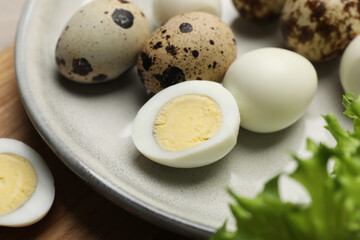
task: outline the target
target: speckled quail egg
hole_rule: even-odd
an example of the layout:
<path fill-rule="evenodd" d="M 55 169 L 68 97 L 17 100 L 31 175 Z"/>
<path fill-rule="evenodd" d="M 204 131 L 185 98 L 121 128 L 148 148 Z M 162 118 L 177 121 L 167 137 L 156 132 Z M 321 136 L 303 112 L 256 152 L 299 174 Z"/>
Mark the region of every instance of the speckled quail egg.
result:
<path fill-rule="evenodd" d="M 102 82 L 116 78 L 136 63 L 137 56 L 150 32 L 150 25 L 144 14 L 135 4 L 122 0 L 94 0 L 81 8 L 69 21 L 61 34 L 56 47 L 56 61 L 59 72 L 68 79 L 78 82 L 87 83 L 95 83 Z"/>
<path fill-rule="evenodd" d="M 146 41 L 138 60 L 137 66 L 139 75 L 146 88 L 152 92 L 156 93 L 167 87 L 180 82 L 188 80 L 208 80 L 217 82 L 221 82 L 229 66 L 236 59 L 236 42 L 232 30 L 217 17 L 211 14 L 202 12 L 192 12 L 173 17 L 165 24 L 154 31 Z"/>
<path fill-rule="evenodd" d="M 240 12 L 242 16 L 250 20 L 262 21 L 266 20 L 270 20 L 279 16 L 281 12 L 283 6 L 286 0 L 271 0 L 273 1 L 265 0 L 232 0 L 234 5 L 239 12 Z"/>
<path fill-rule="evenodd" d="M 16 227 L 27 226 L 37 222 L 45 216 L 51 207 L 53 202 L 55 193 L 53 177 L 49 169 L 39 154 L 25 144 L 17 140 L 2 138 L 0 141 L 0 226 Z"/>
<path fill-rule="evenodd" d="M 198 167 L 210 164 L 222 158 L 229 153 L 236 143 L 237 139 L 240 121 L 240 116 L 236 101 L 230 92 L 224 88 L 221 84 L 209 81 L 186 81 L 172 86 L 163 90 L 151 98 L 139 111 L 133 123 L 132 136 L 134 144 L 140 152 L 150 159 L 158 163 L 168 166 L 182 168 L 187 168 Z"/>
<path fill-rule="evenodd" d="M 359 10 L 360 6 L 359 1 L 355 0 L 287 0 L 284 6 L 281 17 L 281 23 L 282 33 L 287 46 L 291 49 L 304 56 L 310 60 L 315 62 L 329 60 L 339 55 L 353 38 L 360 33 L 360 15 Z"/>
<path fill-rule="evenodd" d="M 241 126 L 251 131 L 262 133 L 268 133 L 281 130 L 289 126 L 298 120 L 305 112 L 315 95 L 317 88 L 317 76 L 316 71 L 312 64 L 307 59 L 300 55 L 291 51 L 277 48 L 262 48 L 247 53 L 238 58 L 230 67 L 224 79 L 223 85 L 233 94 L 238 104 L 239 110 L 242 117 Z"/>
<path fill-rule="evenodd" d="M 359 79 L 360 73 L 360 36 L 357 36 L 348 46 L 345 51 L 342 57 L 340 65 L 340 79 L 343 89 L 347 92 L 351 92 L 356 97 L 360 95 L 360 77 Z"/>
<path fill-rule="evenodd" d="M 157 26 L 158 26 L 164 23 L 169 19 L 179 14 L 188 12 L 197 11 L 207 12 L 215 15 L 219 17 L 221 16 L 221 0 L 181 0 L 183 1 L 175 0 L 153 0 L 153 10 L 155 22 Z"/>

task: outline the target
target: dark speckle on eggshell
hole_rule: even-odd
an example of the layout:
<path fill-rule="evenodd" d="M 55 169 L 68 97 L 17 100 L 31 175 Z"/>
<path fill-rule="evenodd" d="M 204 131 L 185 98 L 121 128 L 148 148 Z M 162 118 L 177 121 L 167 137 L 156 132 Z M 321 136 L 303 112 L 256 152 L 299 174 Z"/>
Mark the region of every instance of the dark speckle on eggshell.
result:
<path fill-rule="evenodd" d="M 125 4 L 129 3 L 129 1 L 123 0 L 118 0 L 122 3 Z"/>
<path fill-rule="evenodd" d="M 290 33 L 292 32 L 295 27 L 297 28 L 300 34 L 298 38 L 299 42 L 304 43 L 309 41 L 313 39 L 314 33 L 308 26 L 297 26 L 297 19 L 291 16 L 288 20 L 288 21 L 282 23 L 281 26 L 284 39 L 286 39 L 288 38 Z"/>
<path fill-rule="evenodd" d="M 281 21 L 280 24 L 280 26 L 283 38 L 286 40 L 287 40 L 289 36 L 292 31 L 292 30 L 296 25 L 296 20 L 291 14 L 289 18 L 285 21 Z"/>
<path fill-rule="evenodd" d="M 196 58 L 199 56 L 199 52 L 197 50 L 193 50 L 192 53 L 193 57 Z"/>
<path fill-rule="evenodd" d="M 134 21 L 134 17 L 132 13 L 131 12 L 124 9 L 115 9 L 112 15 L 112 18 L 115 23 L 121 27 L 127 29 L 132 27 Z"/>
<path fill-rule="evenodd" d="M 149 57 L 147 53 L 143 52 L 142 52 L 140 56 L 142 61 L 142 65 L 145 70 L 148 71 L 149 71 L 149 70 L 153 63 L 151 58 Z"/>
<path fill-rule="evenodd" d="M 173 45 L 169 45 L 166 47 L 166 51 L 170 54 L 174 56 L 177 54 L 177 50 L 175 46 Z"/>
<path fill-rule="evenodd" d="M 156 43 L 153 47 L 154 50 L 156 50 L 163 47 L 162 42 L 160 41 Z"/>
<path fill-rule="evenodd" d="M 107 75 L 105 74 L 100 74 L 98 75 L 93 77 L 92 80 L 94 81 L 98 81 L 96 82 L 101 81 L 107 80 Z"/>
<path fill-rule="evenodd" d="M 217 64 L 217 63 L 218 62 L 214 61 L 212 66 L 214 70 L 216 68 Z"/>
<path fill-rule="evenodd" d="M 186 80 L 184 72 L 180 68 L 172 66 L 169 66 L 161 75 L 159 74 L 155 74 L 154 76 L 159 82 L 162 88 L 165 88 L 178 83 L 182 82 Z"/>
<path fill-rule="evenodd" d="M 192 32 L 193 29 L 191 24 L 189 23 L 182 23 L 179 27 L 180 31 L 183 33 L 187 33 Z"/>
<path fill-rule="evenodd" d="M 92 67 L 88 61 L 84 58 L 79 58 L 77 59 L 73 59 L 72 68 L 72 72 L 79 75 L 84 76 L 88 75 L 89 73 L 93 71 Z"/>
<path fill-rule="evenodd" d="M 311 19 L 311 21 L 320 21 L 321 17 L 322 18 L 326 11 L 326 8 L 324 2 L 318 1 L 310 1 L 306 3 L 306 5 L 307 7 L 312 10 Z"/>
<path fill-rule="evenodd" d="M 347 30 L 346 28 L 347 32 L 351 32 L 352 30 L 352 26 L 351 25 L 347 26 Z"/>
<path fill-rule="evenodd" d="M 355 3 L 353 2 L 349 2 L 345 4 L 347 5 L 344 6 L 344 10 L 347 11 L 349 11 L 350 8 L 355 6 Z"/>
<path fill-rule="evenodd" d="M 331 38 L 333 33 L 336 34 L 339 32 L 337 28 L 337 26 L 335 26 L 326 22 L 320 22 L 317 27 L 316 31 L 326 39 L 326 38 L 330 39 Z"/>
<path fill-rule="evenodd" d="M 214 41 L 212 40 L 210 40 L 210 44 L 213 45 L 214 45 Z"/>
<path fill-rule="evenodd" d="M 65 60 L 61 58 L 56 57 L 56 60 L 55 58 L 57 65 L 61 66 L 59 65 L 61 65 L 65 66 L 66 64 Z"/>
<path fill-rule="evenodd" d="M 299 37 L 299 41 L 303 43 L 308 41 L 312 40 L 314 36 L 314 32 L 308 27 L 305 26 L 300 28 L 301 33 Z"/>

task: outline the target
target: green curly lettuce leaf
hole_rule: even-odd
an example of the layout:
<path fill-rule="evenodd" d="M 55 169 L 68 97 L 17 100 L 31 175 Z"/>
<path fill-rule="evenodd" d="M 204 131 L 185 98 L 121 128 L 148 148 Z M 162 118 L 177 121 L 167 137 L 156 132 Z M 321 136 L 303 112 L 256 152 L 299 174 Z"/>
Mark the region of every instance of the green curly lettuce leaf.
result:
<path fill-rule="evenodd" d="M 236 221 L 237 231 L 233 232 L 227 232 L 226 223 L 212 236 L 211 240 L 353 240 L 360 239 L 360 98 L 356 100 L 349 93 L 343 97 L 343 104 L 347 110 L 343 113 L 354 120 L 354 133 L 347 131 L 342 128 L 332 113 L 323 117 L 327 124 L 326 128 L 333 136 L 337 142 L 336 147 L 329 147 L 321 143 L 317 144 L 308 138 L 307 143 L 307 148 L 313 155 L 307 159 L 302 159 L 297 156 L 293 156 L 298 165 L 297 169 L 289 176 L 304 186 L 311 198 L 311 203 L 306 205 L 287 202 L 282 202 L 279 194 L 278 183 L 279 175 L 266 183 L 263 191 L 253 199 L 246 198 L 236 195 L 230 188 L 228 191 L 235 201 L 230 207 Z M 335 166 L 333 172 L 329 173 L 328 169 L 329 161 L 335 161 Z"/>

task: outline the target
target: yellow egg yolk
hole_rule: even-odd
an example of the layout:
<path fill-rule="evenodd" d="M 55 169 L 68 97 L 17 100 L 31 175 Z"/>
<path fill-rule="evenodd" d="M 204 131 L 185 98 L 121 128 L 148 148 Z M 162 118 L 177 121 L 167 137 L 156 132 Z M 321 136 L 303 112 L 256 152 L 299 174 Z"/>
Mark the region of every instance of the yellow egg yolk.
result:
<path fill-rule="evenodd" d="M 33 166 L 29 161 L 22 157 L 15 154 L 9 153 L 1 153 L 0 156 L 0 216 L 4 215 L 16 210 L 25 204 L 31 197 L 34 193 L 37 185 L 37 175 L 35 170 Z"/>
<path fill-rule="evenodd" d="M 216 135 L 220 128 L 222 123 L 222 113 L 217 103 L 207 96 L 194 94 L 188 94 L 173 98 L 162 106 L 157 114 L 154 125 L 153 132 L 154 137 L 158 145 L 163 149 L 169 151 L 181 151 L 189 149 L 199 145 L 203 143 Z"/>

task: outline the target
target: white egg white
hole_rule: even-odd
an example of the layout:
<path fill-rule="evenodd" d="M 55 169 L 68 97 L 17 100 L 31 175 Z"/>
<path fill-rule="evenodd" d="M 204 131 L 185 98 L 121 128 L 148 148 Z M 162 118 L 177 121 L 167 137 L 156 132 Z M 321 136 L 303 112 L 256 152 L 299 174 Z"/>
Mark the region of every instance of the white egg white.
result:
<path fill-rule="evenodd" d="M 360 95 L 360 67 L 359 69 L 360 63 L 360 36 L 358 36 L 349 44 L 344 53 L 341 60 L 340 67 L 340 80 L 343 88 L 345 92 L 350 92 L 356 97 Z"/>
<path fill-rule="evenodd" d="M 240 124 L 240 116 L 236 101 L 229 91 L 224 88 L 221 84 L 215 82 L 200 80 L 202 81 L 193 80 L 176 84 L 161 91 L 151 98 L 139 111 L 133 123 L 132 134 L 133 141 L 137 149 L 148 158 L 158 163 L 168 166 L 182 168 L 189 168 L 198 167 L 210 164 L 222 158 L 229 153 L 236 143 Z M 164 150 L 157 144 L 154 138 L 153 131 L 154 121 L 160 108 L 167 102 L 173 98 L 187 94 L 197 94 L 207 96 L 217 103 L 222 113 L 222 124 L 217 134 L 202 144 L 186 150 L 177 152 L 172 152 Z"/>
<path fill-rule="evenodd" d="M 268 133 L 281 130 L 289 126 L 298 120 L 305 112 L 315 95 L 317 88 L 317 74 L 315 69 L 309 60 L 298 54 L 288 50 L 277 48 L 262 48 L 247 53 L 239 57 L 229 68 L 224 78 L 223 84 L 234 96 L 237 101 L 242 118 L 241 125 L 242 127 L 251 131 L 262 133 Z"/>
<path fill-rule="evenodd" d="M 45 216 L 50 209 L 53 203 L 55 194 L 55 190 L 53 177 L 49 169 L 42 158 L 37 152 L 27 145 L 17 140 L 4 138 L 0 138 L 0 153 L 10 153 L 18 155 L 28 160 L 34 166 L 38 179 L 37 186 L 33 195 L 23 206 L 16 210 L 5 215 L 0 216 L 0 226 L 19 227 L 27 226 L 37 222 Z"/>
<path fill-rule="evenodd" d="M 176 0 L 153 0 L 153 12 L 156 26 L 159 26 L 164 23 L 172 17 L 182 13 L 197 11 L 206 12 L 215 15 L 219 17 L 221 16 L 221 0 L 180 0 L 182 1 Z"/>

